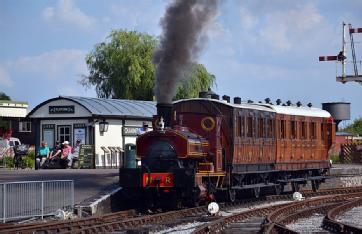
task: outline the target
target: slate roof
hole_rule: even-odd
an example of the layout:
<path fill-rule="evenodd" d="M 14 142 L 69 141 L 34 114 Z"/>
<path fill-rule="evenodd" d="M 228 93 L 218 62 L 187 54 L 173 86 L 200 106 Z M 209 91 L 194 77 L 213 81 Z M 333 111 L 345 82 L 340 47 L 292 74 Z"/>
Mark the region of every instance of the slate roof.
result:
<path fill-rule="evenodd" d="M 60 96 L 57 98 L 50 99 L 42 103 L 37 106 L 30 112 L 28 116 L 29 116 L 42 106 L 52 101 L 63 99 L 67 100 L 72 101 L 82 106 L 90 112 L 92 116 L 117 117 L 123 117 L 150 118 L 157 113 L 156 108 L 156 102 L 148 101 L 117 99 L 96 98 L 90 97 L 66 96 Z"/>

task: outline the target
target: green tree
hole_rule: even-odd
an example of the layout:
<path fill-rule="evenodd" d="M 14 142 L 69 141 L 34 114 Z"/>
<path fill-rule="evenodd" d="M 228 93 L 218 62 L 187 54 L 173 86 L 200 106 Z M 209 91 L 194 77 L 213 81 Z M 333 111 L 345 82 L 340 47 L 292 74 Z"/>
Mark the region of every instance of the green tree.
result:
<path fill-rule="evenodd" d="M 98 97 L 105 98 L 112 98 L 142 100 L 153 100 L 153 89 L 155 82 L 155 67 L 152 61 L 153 52 L 157 44 L 157 39 L 149 35 L 135 31 L 119 30 L 115 30 L 110 33 L 106 42 L 97 44 L 91 52 L 86 57 L 86 63 L 89 70 L 89 75 L 84 75 L 81 83 L 87 87 L 95 86 Z M 192 64 L 190 71 L 184 72 L 185 79 L 180 86 L 176 95 L 176 99 L 185 98 L 196 97 L 199 91 L 205 90 L 213 85 L 215 81 L 215 77 L 207 72 L 206 68 L 200 64 Z M 187 76 L 191 76 L 190 80 Z"/>
<path fill-rule="evenodd" d="M 354 120 L 354 122 L 343 129 L 340 130 L 346 132 L 347 132 L 357 135 L 362 135 L 362 118 L 361 118 Z"/>
<path fill-rule="evenodd" d="M 189 98 L 193 98 L 198 97 L 199 92 L 202 91 L 207 91 L 208 89 L 209 88 L 213 86 L 215 82 L 215 76 L 207 72 L 206 68 L 201 64 L 193 64 L 190 70 L 185 72 L 184 76 L 185 76 L 183 80 L 177 90 L 177 92 L 174 98 L 174 100 Z"/>
<path fill-rule="evenodd" d="M 11 100 L 11 98 L 3 92 L 0 91 L 0 100 Z"/>

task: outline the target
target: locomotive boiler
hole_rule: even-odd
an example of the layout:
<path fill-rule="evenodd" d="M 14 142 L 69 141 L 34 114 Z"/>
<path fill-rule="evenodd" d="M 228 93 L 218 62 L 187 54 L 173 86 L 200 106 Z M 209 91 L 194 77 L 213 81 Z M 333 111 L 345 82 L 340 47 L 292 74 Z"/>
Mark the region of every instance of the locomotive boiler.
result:
<path fill-rule="evenodd" d="M 239 98 L 234 98 L 234 103 L 230 103 L 230 98 L 225 95 L 221 101 L 215 94 L 212 98 L 197 98 L 177 101 L 172 104 L 157 104 L 157 114 L 154 118 L 153 130 L 145 133 L 137 138 L 136 146 L 137 154 L 141 161 L 141 166 L 137 168 L 122 168 L 119 173 L 120 185 L 127 194 L 150 206 L 167 206 L 192 205 L 213 200 L 223 200 L 234 201 L 246 194 L 251 194 L 255 197 L 259 196 L 261 191 L 270 190 L 277 194 L 283 191 L 285 185 L 291 184 L 293 191 L 298 191 L 301 185 L 310 182 L 314 190 L 318 189 L 320 184 L 324 181 L 330 167 L 328 152 L 334 142 L 335 128 L 331 115 L 326 111 L 309 106 L 286 104 L 256 103 L 242 103 Z"/>

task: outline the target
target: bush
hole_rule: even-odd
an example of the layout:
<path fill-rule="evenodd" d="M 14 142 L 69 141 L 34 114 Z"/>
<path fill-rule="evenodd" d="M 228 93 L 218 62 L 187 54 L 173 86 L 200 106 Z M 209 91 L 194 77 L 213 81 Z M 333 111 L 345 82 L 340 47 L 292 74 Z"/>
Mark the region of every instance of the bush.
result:
<path fill-rule="evenodd" d="M 2 162 L 4 163 L 2 164 L 8 168 L 13 168 L 14 164 L 14 162 L 13 157 L 11 157 L 5 156 L 3 160 L 5 160 Z"/>
<path fill-rule="evenodd" d="M 32 155 L 28 154 L 30 155 L 22 157 L 23 163 L 23 165 L 27 168 L 33 168 L 35 166 L 34 157 L 36 156 L 32 157 Z"/>
<path fill-rule="evenodd" d="M 330 158 L 332 161 L 332 163 L 340 163 L 341 161 L 339 155 L 331 155 Z"/>

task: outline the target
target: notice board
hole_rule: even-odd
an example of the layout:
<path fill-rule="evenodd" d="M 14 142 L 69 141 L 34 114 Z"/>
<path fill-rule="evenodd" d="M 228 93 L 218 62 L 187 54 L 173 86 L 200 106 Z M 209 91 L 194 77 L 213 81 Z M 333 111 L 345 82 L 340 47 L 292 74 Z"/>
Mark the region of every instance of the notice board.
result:
<path fill-rule="evenodd" d="M 78 168 L 82 168 L 93 169 L 94 167 L 94 149 L 93 145 L 91 145 L 81 144 L 80 147 L 78 159 Z"/>

